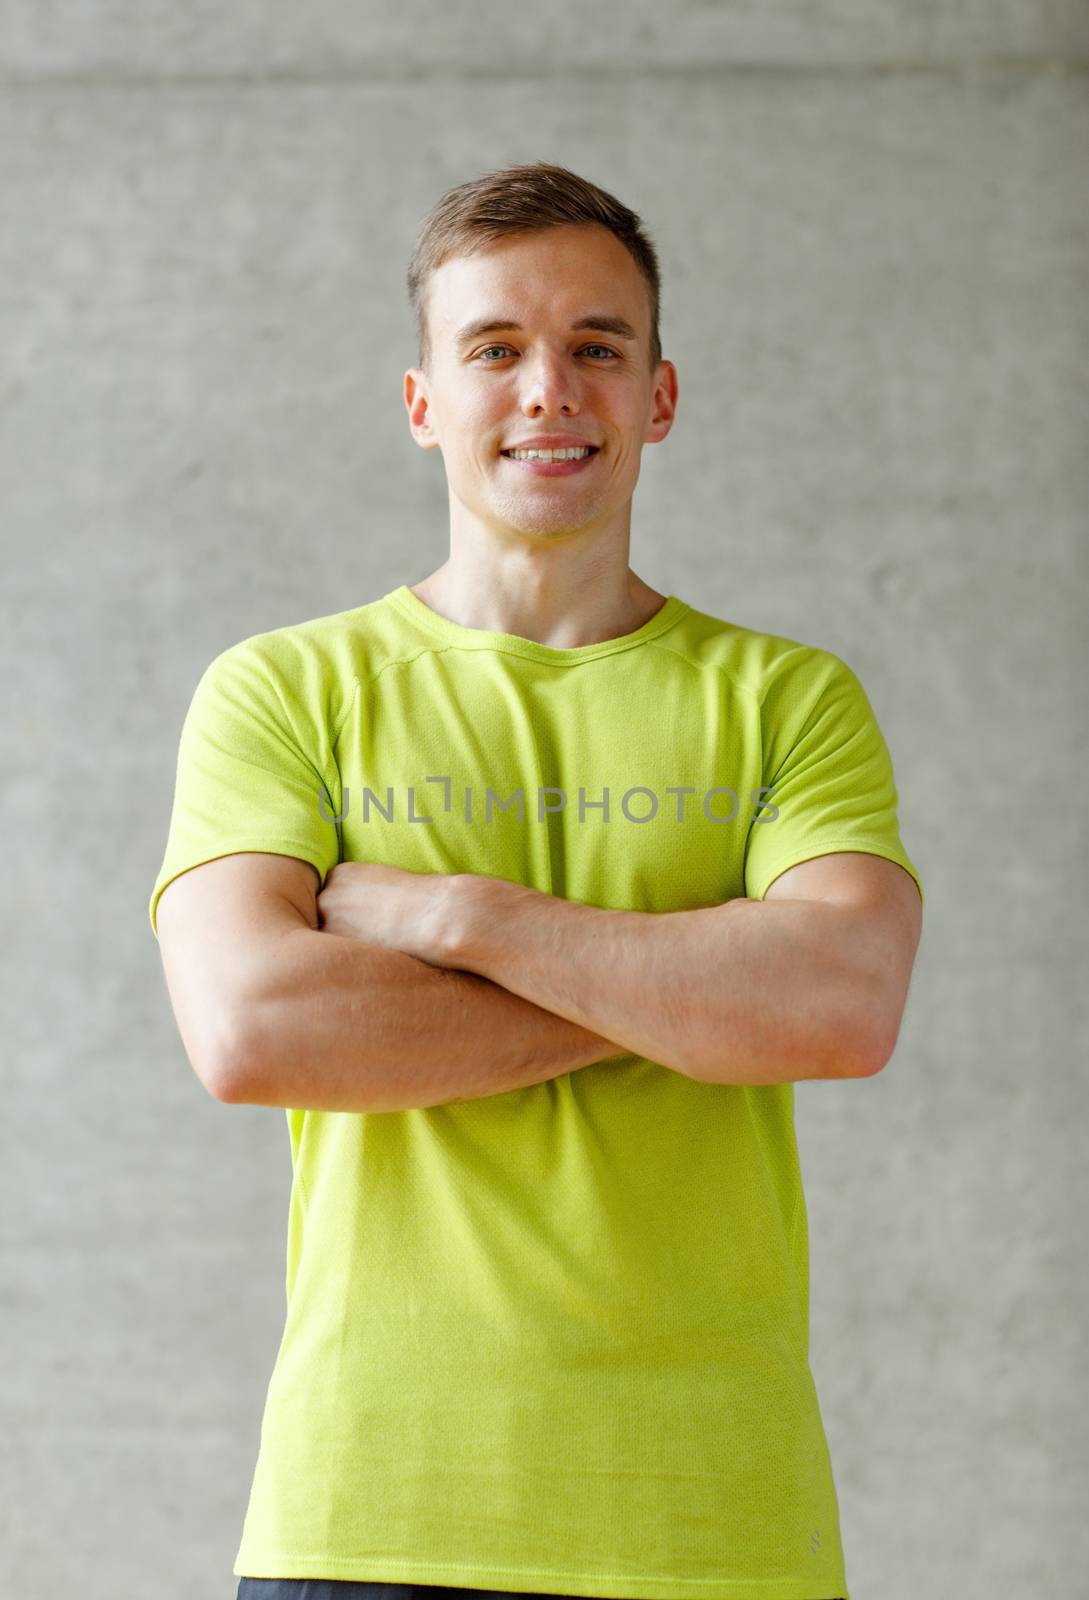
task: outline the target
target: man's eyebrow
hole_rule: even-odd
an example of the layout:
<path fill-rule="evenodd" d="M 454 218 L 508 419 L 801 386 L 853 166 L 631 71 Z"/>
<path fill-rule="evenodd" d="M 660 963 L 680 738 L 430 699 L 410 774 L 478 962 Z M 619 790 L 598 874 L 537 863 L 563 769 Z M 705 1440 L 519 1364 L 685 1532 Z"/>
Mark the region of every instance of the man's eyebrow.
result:
<path fill-rule="evenodd" d="M 596 313 L 580 318 L 571 324 L 571 331 L 587 329 L 609 333 L 618 338 L 634 342 L 638 339 L 635 329 L 623 317 L 602 313 Z M 503 331 L 522 331 L 522 326 L 514 321 L 486 317 L 467 324 L 458 331 L 454 342 L 459 347 L 482 335 Z"/>

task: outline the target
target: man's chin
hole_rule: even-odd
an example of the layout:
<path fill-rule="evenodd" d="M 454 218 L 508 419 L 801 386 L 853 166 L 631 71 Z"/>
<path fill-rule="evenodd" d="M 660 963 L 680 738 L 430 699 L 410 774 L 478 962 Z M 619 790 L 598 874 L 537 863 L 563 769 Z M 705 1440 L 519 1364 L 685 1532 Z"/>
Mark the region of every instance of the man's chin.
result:
<path fill-rule="evenodd" d="M 491 520 L 498 522 L 505 531 L 515 535 L 519 534 L 544 538 L 574 535 L 589 529 L 595 520 L 594 508 L 585 505 L 564 507 L 544 505 L 528 506 L 521 502 L 514 505 L 498 505 L 493 507 Z"/>
<path fill-rule="evenodd" d="M 573 537 L 587 531 L 590 525 L 584 522 L 559 521 L 542 519 L 535 521 L 522 518 L 516 520 L 510 519 L 500 519 L 497 531 L 507 536 L 515 538 L 520 537 L 545 541 Z"/>

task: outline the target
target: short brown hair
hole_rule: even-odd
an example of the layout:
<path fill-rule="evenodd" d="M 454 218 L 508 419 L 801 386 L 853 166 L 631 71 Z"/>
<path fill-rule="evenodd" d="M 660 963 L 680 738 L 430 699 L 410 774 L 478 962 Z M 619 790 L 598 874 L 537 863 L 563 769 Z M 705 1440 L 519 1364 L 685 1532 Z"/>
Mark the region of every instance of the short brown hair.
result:
<path fill-rule="evenodd" d="M 651 316 L 651 369 L 662 359 L 659 331 L 660 281 L 657 253 L 637 214 L 600 187 L 561 166 L 541 161 L 497 170 L 461 184 L 444 193 L 423 222 L 407 273 L 408 294 L 415 321 L 421 370 L 426 370 L 431 358 L 426 299 L 429 276 L 450 257 L 469 255 L 504 236 L 559 226 L 598 224 L 614 234 L 629 251 L 647 284 Z"/>

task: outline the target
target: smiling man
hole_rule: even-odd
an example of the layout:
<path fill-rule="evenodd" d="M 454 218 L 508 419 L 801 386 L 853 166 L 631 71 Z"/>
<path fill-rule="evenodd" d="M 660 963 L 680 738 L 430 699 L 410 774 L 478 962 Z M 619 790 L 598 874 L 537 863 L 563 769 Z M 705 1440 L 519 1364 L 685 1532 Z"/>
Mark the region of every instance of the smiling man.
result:
<path fill-rule="evenodd" d="M 240 1600 L 557 1595 L 639 1600 L 832 1600 L 848 1594 L 832 1467 L 809 1363 L 808 1227 L 793 1122 L 794 1082 L 866 1080 L 892 1058 L 921 930 L 922 883 L 900 840 L 891 757 L 857 675 L 831 651 L 718 618 L 647 584 L 629 566 L 631 511 L 644 445 L 664 441 L 677 413 L 677 372 L 660 354 L 657 256 L 634 211 L 567 168 L 538 163 L 487 174 L 446 193 L 423 224 L 408 276 L 420 357 L 403 381 L 412 438 L 441 452 L 449 494 L 449 557 L 429 576 L 345 611 L 245 638 L 213 660 L 197 684 L 182 731 L 168 843 L 149 908 L 182 1041 L 201 1082 L 223 1103 L 285 1107 L 293 1162 L 285 1320 L 235 1572 Z"/>
<path fill-rule="evenodd" d="M 405 374 L 404 396 L 414 436 L 423 449 L 441 448 L 450 501 L 450 560 L 412 590 L 428 606 L 463 625 L 520 636 L 558 648 L 578 647 L 630 633 L 654 615 L 666 601 L 628 567 L 632 498 L 639 476 L 643 444 L 664 439 L 672 425 L 677 397 L 676 368 L 659 357 L 657 331 L 645 280 L 625 243 L 601 225 L 569 224 L 501 237 L 486 249 L 448 258 L 430 274 L 426 320 L 431 377 L 420 367 Z"/>

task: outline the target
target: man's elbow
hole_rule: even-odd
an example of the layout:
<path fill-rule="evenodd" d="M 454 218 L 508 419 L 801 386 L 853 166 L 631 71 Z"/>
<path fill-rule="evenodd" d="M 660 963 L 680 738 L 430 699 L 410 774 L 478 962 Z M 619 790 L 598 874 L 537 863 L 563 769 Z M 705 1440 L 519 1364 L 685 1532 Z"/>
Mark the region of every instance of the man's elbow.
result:
<path fill-rule="evenodd" d="M 799 1043 L 784 1040 L 762 1052 L 736 1053 L 710 1061 L 689 1062 L 679 1069 L 694 1080 L 708 1084 L 762 1086 L 791 1082 L 854 1079 L 873 1075 L 880 1069 L 875 1052 L 864 1048 L 856 1032 Z"/>
<path fill-rule="evenodd" d="M 860 971 L 856 969 L 846 974 L 838 985 L 829 984 L 818 1028 L 813 1029 L 821 1036 L 810 1044 L 817 1064 L 816 1076 L 838 1079 L 874 1077 L 885 1068 L 895 1051 L 906 1001 L 906 984 L 892 992 L 885 971 Z"/>
<path fill-rule="evenodd" d="M 206 1086 L 213 1098 L 224 1104 L 242 1104 L 251 1103 L 250 1095 L 243 1087 L 243 1079 L 239 1073 L 220 1073 Z"/>
<path fill-rule="evenodd" d="M 871 1023 L 869 1027 L 858 1024 L 844 1047 L 845 1070 L 834 1075 L 846 1077 L 873 1077 L 882 1071 L 893 1057 L 899 1037 L 902 1012 L 898 1012 L 894 1017 L 885 1016 Z"/>
<path fill-rule="evenodd" d="M 194 1061 L 190 1055 L 190 1064 L 199 1082 L 212 1099 L 225 1104 L 243 1103 L 244 1099 L 241 1076 L 238 1072 L 227 1069 L 225 1065 L 203 1061 Z"/>
<path fill-rule="evenodd" d="M 727 1060 L 686 1064 L 682 1070 L 699 1081 L 722 1084 L 764 1084 L 801 1081 L 843 1080 L 876 1076 L 887 1065 L 894 1052 L 900 1028 L 899 1014 L 890 1022 L 888 1015 L 862 1015 L 855 998 L 845 1014 L 823 1016 L 819 1022 L 795 1020 L 788 1026 L 781 1017 L 773 1038 L 764 1038 L 759 1049 L 754 1046 L 742 1054 L 736 1049 Z"/>
<path fill-rule="evenodd" d="M 245 1036 L 242 1029 L 236 1028 L 223 1035 L 214 1051 L 210 1051 L 201 1065 L 193 1064 L 198 1076 L 210 1095 L 216 1100 L 226 1104 L 241 1104 L 252 1103 L 254 1096 L 254 1078 L 250 1058 L 251 1054 L 244 1042 Z"/>
<path fill-rule="evenodd" d="M 896 1037 L 895 1032 L 890 1039 L 886 1031 L 854 1013 L 835 1026 L 822 1029 L 820 1040 L 811 1041 L 810 1049 L 801 1051 L 806 1078 L 840 1080 L 872 1077 L 881 1071 L 892 1055 Z"/>
<path fill-rule="evenodd" d="M 894 1055 L 900 1032 L 900 1024 L 898 1019 L 894 1026 L 879 1034 L 869 1053 L 866 1069 L 858 1074 L 861 1076 L 875 1076 L 886 1067 Z"/>
<path fill-rule="evenodd" d="M 260 999 L 250 998 L 247 1005 L 234 1015 L 232 1027 L 224 1033 L 211 1081 L 214 1097 L 226 1104 L 274 1106 L 294 1103 L 279 1098 L 291 1043 L 286 1039 L 282 1018 L 270 1019 Z"/>

